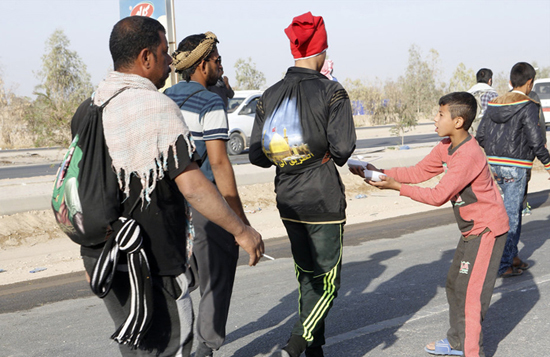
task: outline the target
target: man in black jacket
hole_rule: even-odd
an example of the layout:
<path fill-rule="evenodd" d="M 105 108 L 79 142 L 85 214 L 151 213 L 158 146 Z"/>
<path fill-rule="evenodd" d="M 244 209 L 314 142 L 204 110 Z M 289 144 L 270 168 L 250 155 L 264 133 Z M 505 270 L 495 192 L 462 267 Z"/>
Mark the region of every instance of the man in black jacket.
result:
<path fill-rule="evenodd" d="M 349 98 L 344 88 L 337 82 L 331 81 L 320 73 L 326 56 L 327 40 L 323 19 L 308 13 L 295 18 L 285 32 L 291 41 L 291 48 L 295 61 L 295 66 L 289 68 L 283 79 L 265 91 L 258 103 L 251 141 L 249 156 L 251 163 L 263 167 L 276 166 L 275 188 L 277 196 L 277 206 L 290 240 L 300 292 L 299 308 L 299 318 L 284 349 L 275 352 L 274 356 L 286 356 L 297 357 L 305 350 L 306 356 L 311 357 L 323 356 L 324 334 L 324 322 L 339 288 L 341 264 L 343 230 L 346 206 L 344 188 L 335 165 L 343 166 L 355 148 L 356 136 Z"/>
<path fill-rule="evenodd" d="M 522 261 L 518 256 L 518 244 L 521 231 L 521 218 L 522 204 L 526 183 L 527 171 L 532 168 L 535 155 L 544 165 L 546 170 L 550 170 L 550 155 L 545 145 L 539 122 L 539 104 L 528 97 L 533 85 L 535 74 L 534 68 L 529 63 L 521 62 L 513 66 L 510 76 L 510 81 L 514 90 L 496 98 L 489 104 L 479 127 L 476 138 L 485 151 L 491 168 L 504 195 L 504 202 L 509 219 L 510 225 L 506 246 L 500 263 L 499 274 L 504 277 L 521 275 L 525 269 L 529 268 L 529 264 Z"/>

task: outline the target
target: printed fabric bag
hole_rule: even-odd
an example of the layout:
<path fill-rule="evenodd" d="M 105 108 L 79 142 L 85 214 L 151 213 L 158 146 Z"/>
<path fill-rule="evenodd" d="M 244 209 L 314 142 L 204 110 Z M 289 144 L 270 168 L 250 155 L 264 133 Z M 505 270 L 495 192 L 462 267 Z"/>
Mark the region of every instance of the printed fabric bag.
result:
<path fill-rule="evenodd" d="M 131 291 L 130 312 L 125 320 L 111 337 L 120 344 L 126 344 L 137 349 L 151 324 L 153 311 L 151 273 L 145 250 L 142 245 L 142 237 L 139 224 L 131 218 L 122 217 L 121 195 L 116 174 L 112 167 L 112 161 L 108 153 L 103 131 L 102 112 L 108 103 L 126 88 L 119 91 L 100 106 L 93 105 L 93 96 L 81 104 L 73 117 L 71 124 L 73 139 L 57 173 L 52 198 L 52 207 L 56 220 L 61 228 L 74 242 L 83 246 L 103 248 L 90 278 L 90 288 L 98 297 L 103 298 L 109 293 L 120 255 L 125 253 L 127 257 L 129 283 Z M 137 199 L 129 214 L 135 209 L 141 198 Z"/>
<path fill-rule="evenodd" d="M 121 90 L 99 107 L 93 104 L 93 95 L 80 105 L 72 119 L 71 126 L 73 130 L 73 140 L 60 166 L 55 180 L 51 203 L 56 220 L 60 227 L 75 243 L 88 247 L 96 246 L 105 242 L 112 229 L 111 224 L 117 221 L 121 215 L 120 194 L 117 177 L 111 166 L 111 159 L 108 153 L 103 132 L 102 113 L 103 108 L 115 97 L 124 90 Z"/>

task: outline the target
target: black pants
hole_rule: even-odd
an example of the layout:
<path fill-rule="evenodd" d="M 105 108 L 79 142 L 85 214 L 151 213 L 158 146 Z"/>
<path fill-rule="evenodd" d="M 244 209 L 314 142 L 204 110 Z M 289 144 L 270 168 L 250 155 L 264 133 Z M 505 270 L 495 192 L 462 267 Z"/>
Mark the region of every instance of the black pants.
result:
<path fill-rule="evenodd" d="M 142 345 L 145 350 L 132 350 L 126 345 L 118 345 L 123 357 L 136 356 L 179 356 L 186 357 L 190 356 L 193 338 L 192 328 L 193 324 L 193 308 L 187 287 L 188 283 L 184 273 L 177 277 L 167 276 L 152 276 L 153 282 L 153 302 L 154 306 L 151 326 L 145 336 Z M 128 315 L 130 304 L 130 285 L 127 271 L 116 271 L 110 292 L 102 299 L 114 323 L 113 333 L 121 325 Z M 82 256 L 86 271 L 91 275 L 97 258 Z"/>
<path fill-rule="evenodd" d="M 447 333 L 448 342 L 455 349 L 464 351 L 464 357 L 481 357 L 485 356 L 483 348 L 482 322 L 489 306 L 493 291 L 501 258 L 507 238 L 507 233 L 497 237 L 488 229 L 478 236 L 461 237 L 459 242 L 450 268 L 447 276 L 446 291 L 449 307 L 450 328 Z"/>
<path fill-rule="evenodd" d="M 209 221 L 194 208 L 192 211 L 195 236 L 193 247 L 194 264 L 196 268 L 194 278 L 199 285 L 201 297 L 196 324 L 196 329 L 199 341 L 214 350 L 218 350 L 225 340 L 226 332 L 226 327 L 239 253 L 239 249 L 232 235 L 217 225 Z"/>
<path fill-rule="evenodd" d="M 299 302 L 299 319 L 293 327 L 292 334 L 301 336 L 306 340 L 309 347 L 317 347 L 325 344 L 324 330 L 326 318 L 340 287 L 340 275 L 342 263 L 343 237 L 343 224 L 309 224 L 299 223 L 283 220 L 290 241 L 300 293 Z"/>

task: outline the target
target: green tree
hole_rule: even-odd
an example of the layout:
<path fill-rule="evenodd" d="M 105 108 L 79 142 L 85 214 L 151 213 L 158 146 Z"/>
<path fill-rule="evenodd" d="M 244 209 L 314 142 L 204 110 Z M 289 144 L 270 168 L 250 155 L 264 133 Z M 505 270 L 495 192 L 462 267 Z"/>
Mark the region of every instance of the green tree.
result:
<path fill-rule="evenodd" d="M 438 52 L 432 49 L 428 58 L 424 60 L 418 46 L 413 44 L 409 50 L 409 56 L 408 65 L 404 77 L 402 78 L 403 94 L 404 95 L 403 102 L 408 107 L 414 107 L 417 115 L 427 114 L 431 113 L 441 92 L 437 79 L 439 72 L 439 57 Z"/>
<path fill-rule="evenodd" d="M 27 117 L 37 137 L 35 144 L 37 146 L 60 145 L 67 146 L 71 141 L 70 128 L 70 121 L 78 105 L 92 93 L 93 89 L 86 67 L 76 52 L 69 49 L 70 41 L 61 29 L 57 29 L 47 40 L 45 46 L 45 53 L 42 57 L 42 68 L 36 74 L 41 83 L 35 87 L 34 93 L 37 97 L 29 109 Z"/>
<path fill-rule="evenodd" d="M 509 91 L 510 91 L 509 78 L 509 73 L 506 73 L 503 71 L 502 71 L 494 75 L 493 76 L 493 83 L 492 87 L 496 90 L 499 95 L 502 95 Z"/>
<path fill-rule="evenodd" d="M 378 114 L 378 109 L 383 97 L 382 91 L 376 85 L 367 85 L 361 79 L 352 80 L 348 78 L 342 83 L 348 93 L 354 111 L 357 110 L 359 105 L 362 105 L 366 116 L 368 116 L 372 125 L 384 124 L 384 122 Z M 360 123 L 356 123 L 356 127 L 360 125 Z"/>
<path fill-rule="evenodd" d="M 466 68 L 466 66 L 462 63 L 460 63 L 455 70 L 449 84 L 447 92 L 466 91 L 470 88 L 476 83 L 476 79 L 474 71 L 470 68 Z"/>
<path fill-rule="evenodd" d="M 28 125 L 24 118 L 25 113 L 31 103 L 28 98 L 16 96 L 11 90 L 6 89 L 0 72 L 0 148 L 20 148 L 32 146 L 34 137 L 29 131 Z"/>
<path fill-rule="evenodd" d="M 397 82 L 387 80 L 384 86 L 384 101 L 383 112 L 386 116 L 386 123 L 395 123 L 393 127 L 389 130 L 393 135 L 401 137 L 401 145 L 404 144 L 405 133 L 410 129 L 415 127 L 418 121 L 414 106 L 410 102 L 406 101 L 403 92 L 403 79 L 401 76 Z"/>
<path fill-rule="evenodd" d="M 259 90 L 265 86 L 266 80 L 264 74 L 260 71 L 256 69 L 256 64 L 252 62 L 252 60 L 250 57 L 246 60 L 240 58 L 237 60 L 234 66 L 236 73 L 236 78 L 237 84 L 233 87 L 237 90 Z"/>
<path fill-rule="evenodd" d="M 536 73 L 536 79 L 546 78 L 550 78 L 550 66 L 542 67 L 538 66 L 537 62 L 535 61 L 534 61 L 531 63 L 533 67 L 538 68 L 537 72 Z"/>

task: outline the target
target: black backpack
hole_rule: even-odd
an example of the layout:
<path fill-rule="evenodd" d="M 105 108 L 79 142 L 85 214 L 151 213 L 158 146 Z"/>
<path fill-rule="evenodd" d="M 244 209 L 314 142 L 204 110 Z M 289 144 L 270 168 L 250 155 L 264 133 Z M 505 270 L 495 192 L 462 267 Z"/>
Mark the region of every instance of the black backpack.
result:
<path fill-rule="evenodd" d="M 60 227 L 75 243 L 88 247 L 96 246 L 105 242 L 113 230 L 111 225 L 116 222 L 121 215 L 122 211 L 120 200 L 121 195 L 116 174 L 111 166 L 112 162 L 107 149 L 104 136 L 102 118 L 102 110 L 110 101 L 125 89 L 121 89 L 101 106 L 93 105 L 93 95 L 79 106 L 71 121 L 73 140 L 59 168 L 54 185 L 52 200 L 52 207 L 57 222 Z"/>

